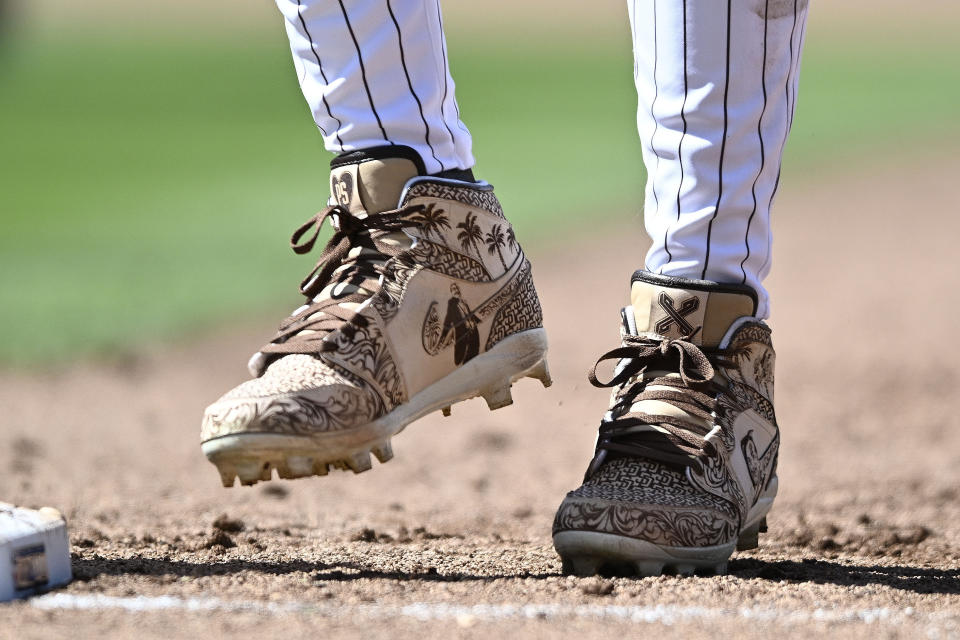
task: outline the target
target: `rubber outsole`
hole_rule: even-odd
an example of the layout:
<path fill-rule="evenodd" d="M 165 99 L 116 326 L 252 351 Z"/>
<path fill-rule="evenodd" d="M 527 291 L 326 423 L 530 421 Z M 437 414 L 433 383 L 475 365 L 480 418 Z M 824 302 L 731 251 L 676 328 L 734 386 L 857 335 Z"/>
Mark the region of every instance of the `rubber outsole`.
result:
<path fill-rule="evenodd" d="M 595 531 L 561 531 L 553 534 L 554 546 L 561 558 L 563 574 L 584 577 L 595 575 L 612 576 L 652 577 L 663 575 L 724 575 L 727 571 L 729 559 L 733 552 L 753 549 L 759 547 L 759 535 L 767 531 L 767 515 L 770 510 L 778 488 L 778 482 L 775 475 L 745 519 L 746 523 L 735 541 L 727 544 L 707 547 L 669 547 L 634 538 Z"/>
<path fill-rule="evenodd" d="M 523 377 L 539 379 L 545 388 L 552 384 L 546 359 L 547 343 L 544 329 L 531 329 L 504 338 L 488 351 L 477 356 L 440 380 L 425 388 L 389 413 L 368 424 L 344 431 L 306 436 L 255 432 L 226 435 L 203 442 L 201 446 L 205 456 L 217 467 L 224 487 L 232 487 L 236 479 L 246 486 L 273 479 L 274 469 L 280 478 L 289 479 L 325 475 L 335 469 L 361 473 L 372 468 L 372 456 L 384 464 L 393 457 L 391 438 L 412 422 L 436 410 L 449 417 L 452 404 L 477 397 L 483 397 L 491 411 L 512 405 L 511 385 Z"/>
<path fill-rule="evenodd" d="M 629 577 L 651 577 L 663 575 L 691 576 L 696 575 L 724 575 L 727 571 L 728 561 L 734 550 L 744 550 L 758 547 L 758 534 L 767 530 L 765 517 L 748 529 L 743 531 L 736 542 L 708 547 L 665 547 L 645 541 L 607 533 L 584 531 L 564 531 L 553 534 L 554 545 L 561 558 L 563 574 L 584 577 L 595 575 Z"/>

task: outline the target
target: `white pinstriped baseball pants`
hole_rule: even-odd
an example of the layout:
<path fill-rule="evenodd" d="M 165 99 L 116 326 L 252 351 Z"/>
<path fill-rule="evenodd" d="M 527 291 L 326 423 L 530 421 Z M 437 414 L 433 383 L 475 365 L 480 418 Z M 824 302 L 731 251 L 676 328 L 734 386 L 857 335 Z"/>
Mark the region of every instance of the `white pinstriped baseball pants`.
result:
<path fill-rule="evenodd" d="M 770 210 L 779 181 L 782 151 L 793 119 L 808 0 L 627 0 L 634 46 L 639 131 L 647 174 L 644 223 L 653 243 L 645 262 L 647 270 L 669 275 L 751 285 L 760 295 L 759 317 L 769 316 L 769 301 L 761 282 L 770 270 Z M 473 167 L 470 134 L 460 119 L 447 57 L 439 0 L 276 0 L 284 15 L 300 85 L 329 151 L 336 153 L 390 144 L 408 145 L 420 153 L 429 172 Z"/>

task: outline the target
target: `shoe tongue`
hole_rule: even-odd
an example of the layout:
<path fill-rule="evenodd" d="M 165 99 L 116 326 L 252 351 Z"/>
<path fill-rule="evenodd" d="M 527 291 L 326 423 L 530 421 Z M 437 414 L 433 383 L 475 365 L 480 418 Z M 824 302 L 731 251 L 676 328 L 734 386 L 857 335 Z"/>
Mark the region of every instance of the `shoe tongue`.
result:
<path fill-rule="evenodd" d="M 360 217 L 367 214 L 373 214 L 397 208 L 402 191 L 408 181 L 419 174 L 416 164 L 411 160 L 404 158 L 386 158 L 382 159 L 366 159 L 357 163 L 343 165 L 332 168 L 330 176 L 330 192 L 334 201 Z"/>
<path fill-rule="evenodd" d="M 397 208 L 401 194 L 407 182 L 412 178 L 420 175 L 417 166 L 411 159 L 393 157 L 380 159 L 365 159 L 331 168 L 330 189 L 333 200 L 358 217 L 364 217 Z M 373 291 L 348 283 L 338 283 L 334 277 L 334 282 L 327 286 L 315 299 L 337 297 L 359 292 L 371 296 Z M 349 254 L 350 259 L 382 264 L 386 258 L 372 249 L 355 247 Z M 376 232 L 378 240 L 404 247 L 409 246 L 411 239 L 401 231 L 389 232 Z M 356 303 L 346 305 L 355 307 Z"/>
<path fill-rule="evenodd" d="M 674 339 L 684 337 L 696 332 L 690 341 L 699 346 L 714 348 L 718 346 L 732 323 L 741 317 L 754 315 L 756 311 L 755 298 L 747 287 L 722 285 L 706 281 L 697 281 L 678 278 L 668 278 L 638 271 L 634 276 L 631 289 L 631 299 L 635 323 L 638 335 L 655 339 Z"/>

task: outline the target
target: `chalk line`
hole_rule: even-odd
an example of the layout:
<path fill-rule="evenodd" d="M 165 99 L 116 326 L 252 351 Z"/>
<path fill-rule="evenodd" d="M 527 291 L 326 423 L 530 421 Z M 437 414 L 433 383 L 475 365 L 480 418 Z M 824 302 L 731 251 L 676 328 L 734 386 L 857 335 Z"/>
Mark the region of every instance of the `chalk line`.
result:
<path fill-rule="evenodd" d="M 297 602 L 271 602 L 224 600 L 216 598 L 186 598 L 175 596 L 128 596 L 122 597 L 92 594 L 51 593 L 30 600 L 30 606 L 45 610 L 121 610 L 133 612 L 180 611 L 208 611 L 249 612 L 269 615 L 306 614 L 324 617 L 348 619 L 360 617 L 370 619 L 407 618 L 419 621 L 473 621 L 477 622 L 530 619 L 586 618 L 619 620 L 624 622 L 670 624 L 727 620 L 758 621 L 792 626 L 807 623 L 855 624 L 897 626 L 910 623 L 960 629 L 960 612 L 919 612 L 911 608 L 893 608 L 835 609 L 831 608 L 789 609 L 762 607 L 717 608 L 698 606 L 665 605 L 563 604 L 515 604 L 509 603 L 464 605 L 422 602 L 403 605 L 379 604 L 349 605 Z"/>

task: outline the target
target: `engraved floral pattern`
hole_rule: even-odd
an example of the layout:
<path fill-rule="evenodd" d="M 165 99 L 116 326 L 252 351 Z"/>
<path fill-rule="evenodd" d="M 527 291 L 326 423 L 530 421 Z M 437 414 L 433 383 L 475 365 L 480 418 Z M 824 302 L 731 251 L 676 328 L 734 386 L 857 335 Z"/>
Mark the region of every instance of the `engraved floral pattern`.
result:
<path fill-rule="evenodd" d="M 504 217 L 502 208 L 492 189 L 479 187 L 457 186 L 436 182 L 429 182 L 425 181 L 416 183 L 408 190 L 406 200 L 408 202 L 413 199 L 422 197 L 455 200 L 466 205 L 486 210 L 499 217 Z"/>
<path fill-rule="evenodd" d="M 509 335 L 528 329 L 542 326 L 542 309 L 534 288 L 531 274 L 530 263 L 525 261 L 524 266 L 516 277 L 517 284 L 513 289 L 513 296 L 498 308 L 491 330 L 487 340 L 485 349 L 489 349 L 498 342 Z"/>
<path fill-rule="evenodd" d="M 425 268 L 456 278 L 473 282 L 485 282 L 492 279 L 483 264 L 475 259 L 430 241 L 419 240 L 413 248 L 408 252 L 410 261 Z"/>
<path fill-rule="evenodd" d="M 556 514 L 553 527 L 554 532 L 574 530 L 594 531 L 631 537 L 666 546 L 685 547 L 702 547 L 732 543 L 737 533 L 735 522 L 711 512 L 651 506 L 646 507 L 621 504 L 602 504 L 571 500 L 564 502 Z"/>
<path fill-rule="evenodd" d="M 326 357 L 358 372 L 364 372 L 371 376 L 386 397 L 388 410 L 407 400 L 403 382 L 386 342 L 385 338 L 378 324 L 360 315 L 329 338 L 337 345 L 337 350 Z"/>
<path fill-rule="evenodd" d="M 246 399 L 232 402 L 225 401 L 213 406 L 206 412 L 202 425 L 201 435 L 204 440 L 231 434 L 257 432 L 305 435 L 312 433 L 338 431 L 375 418 L 382 410 L 382 404 L 377 395 L 364 385 L 358 386 L 348 386 L 341 383 L 325 387 L 320 395 L 322 399 L 306 395 L 284 395 Z"/>

